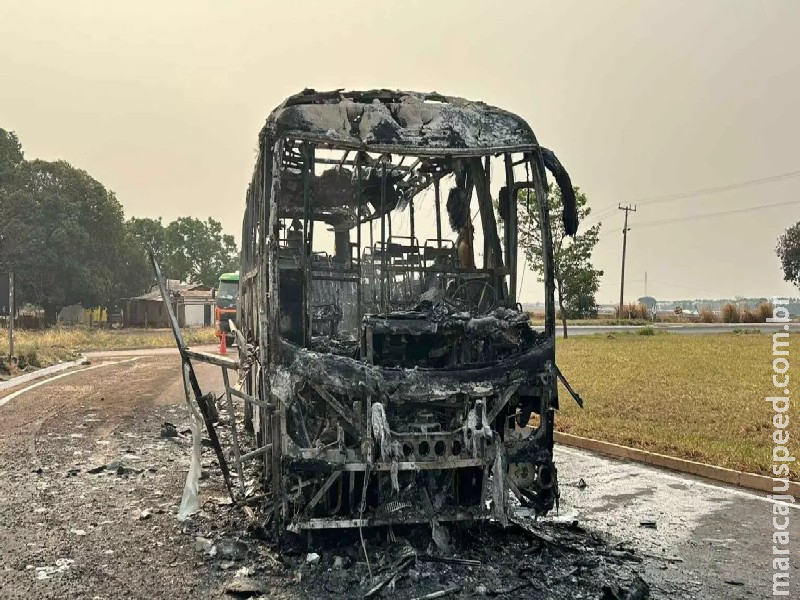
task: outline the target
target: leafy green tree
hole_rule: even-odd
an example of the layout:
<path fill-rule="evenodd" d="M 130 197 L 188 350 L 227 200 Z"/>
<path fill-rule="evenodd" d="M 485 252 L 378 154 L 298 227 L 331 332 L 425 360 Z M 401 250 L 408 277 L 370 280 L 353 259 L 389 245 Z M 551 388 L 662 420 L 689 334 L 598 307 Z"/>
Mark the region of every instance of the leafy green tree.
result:
<path fill-rule="evenodd" d="M 124 224 L 123 236 L 119 241 L 116 263 L 114 283 L 115 287 L 114 297 L 120 300 L 137 296 L 150 290 L 155 282 L 155 277 L 148 259 L 147 248 L 131 230 L 130 221 Z"/>
<path fill-rule="evenodd" d="M 220 222 L 210 217 L 205 221 L 190 217 L 181 217 L 168 225 L 165 229 L 165 243 L 164 250 L 166 270 L 170 277 L 193 283 L 200 283 L 210 286 L 216 285 L 219 275 L 224 272 L 238 270 L 239 260 L 238 252 L 233 235 L 223 234 Z"/>
<path fill-rule="evenodd" d="M 139 242 L 146 253 L 147 249 L 152 248 L 156 259 L 162 269 L 166 267 L 165 263 L 167 251 L 166 244 L 166 231 L 161 219 L 143 218 L 132 217 L 126 223 L 126 228 L 130 234 Z"/>
<path fill-rule="evenodd" d="M 596 302 L 596 295 L 599 289 L 600 281 L 603 272 L 593 268 L 587 264 L 574 265 L 568 262 L 561 268 L 564 273 L 562 289 L 563 294 L 562 317 L 582 319 L 596 317 L 598 310 Z"/>
<path fill-rule="evenodd" d="M 15 134 L 0 128 L 0 271 L 14 270 L 20 299 L 42 306 L 48 322 L 53 322 L 61 307 L 77 303 L 87 306 L 116 307 L 121 299 L 147 292 L 154 281 L 147 256 L 147 248 L 152 247 L 167 277 L 196 283 L 215 284 L 220 273 L 237 269 L 238 253 L 233 236 L 223 234 L 221 224 L 210 218 L 205 221 L 188 217 L 180 218 L 165 227 L 160 219 L 133 218 L 125 223 L 122 207 L 113 194 L 85 172 L 63 161 L 24 160 L 22 148 Z"/>
<path fill-rule="evenodd" d="M 21 145 L 15 133 L 0 128 L 0 186 L 7 185 L 9 180 L 14 174 L 17 168 L 23 161 L 24 156 Z"/>
<path fill-rule="evenodd" d="M 554 255 L 554 276 L 565 339 L 567 335 L 567 318 L 583 318 L 596 315 L 597 307 L 595 298 L 603 271 L 594 269 L 591 262 L 591 255 L 599 238 L 600 222 L 570 238 L 565 232 L 562 217 L 563 204 L 560 188 L 550 185 L 548 193 L 548 208 Z M 538 205 L 533 191 L 522 190 L 518 191 L 519 211 L 519 242 L 530 266 L 539 276 L 539 281 L 543 281 L 542 243 Z M 575 186 L 576 203 L 578 208 L 579 223 L 592 213 L 585 195 Z"/>
<path fill-rule="evenodd" d="M 784 280 L 793 283 L 795 286 L 800 287 L 800 221 L 786 230 L 779 238 L 776 251 L 781 263 L 784 274 Z"/>
<path fill-rule="evenodd" d="M 20 162 L 13 177 L 5 179 L 0 190 L 0 222 L 4 223 L 3 231 L 4 241 L 3 261 L 6 267 L 15 271 L 21 297 L 43 307 L 48 321 L 53 322 L 61 307 L 75 303 L 91 306 L 111 306 L 115 300 L 115 272 L 119 255 L 119 243 L 124 237 L 122 207 L 113 195 L 84 171 L 75 168 L 63 161 L 52 162 L 36 160 Z"/>
<path fill-rule="evenodd" d="M 239 261 L 238 252 L 233 236 L 222 233 L 222 225 L 211 217 L 204 221 L 193 217 L 182 217 L 164 226 L 161 219 L 133 218 L 128 221 L 127 226 L 130 232 L 144 248 L 151 247 L 165 277 L 193 283 L 201 283 L 211 286 L 216 285 L 220 273 L 237 270 Z"/>

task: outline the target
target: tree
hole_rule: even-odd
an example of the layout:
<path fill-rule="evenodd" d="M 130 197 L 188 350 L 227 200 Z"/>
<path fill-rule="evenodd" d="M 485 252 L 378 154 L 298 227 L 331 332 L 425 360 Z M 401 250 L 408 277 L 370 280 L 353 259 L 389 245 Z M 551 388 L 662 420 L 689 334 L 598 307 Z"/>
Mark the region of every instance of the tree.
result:
<path fill-rule="evenodd" d="M 128 233 L 134 237 L 140 244 L 145 251 L 152 248 L 157 262 L 163 269 L 166 256 L 166 233 L 161 219 L 143 218 L 132 217 L 127 221 L 126 226 Z"/>
<path fill-rule="evenodd" d="M 0 221 L 3 225 L 4 246 L 3 257 L 4 267 L 14 270 L 21 297 L 42 307 L 49 322 L 53 322 L 61 307 L 75 303 L 91 306 L 109 306 L 116 300 L 114 280 L 119 258 L 119 243 L 124 237 L 122 207 L 113 195 L 84 171 L 75 168 L 63 161 L 51 162 L 36 160 L 22 162 L 15 167 L 13 176 L 4 178 L 0 191 Z"/>
<path fill-rule="evenodd" d="M 122 207 L 115 195 L 87 173 L 63 161 L 25 160 L 17 135 L 0 128 L 0 271 L 14 270 L 20 299 L 43 307 L 48 322 L 54 322 L 61 307 L 77 303 L 90 307 L 100 306 L 112 308 L 118 305 L 119 300 L 146 292 L 154 281 L 145 250 L 151 246 L 167 277 L 213 286 L 221 272 L 235 270 L 238 263 L 238 253 L 233 236 L 223 234 L 220 223 L 210 218 L 205 221 L 187 217 L 181 218 L 164 227 L 160 219 L 132 219 L 125 223 Z"/>
<path fill-rule="evenodd" d="M 566 318 L 574 318 L 578 319 L 593 318 L 597 316 L 598 308 L 596 302 L 596 295 L 599 289 L 601 276 L 603 272 L 592 268 L 587 264 L 578 263 L 576 264 L 566 261 L 562 267 L 563 281 L 561 292 L 563 296 L 563 302 L 561 306 L 562 319 L 566 338 Z"/>
<path fill-rule="evenodd" d="M 233 236 L 222 233 L 222 225 L 211 217 L 204 221 L 190 217 L 182 217 L 164 226 L 161 219 L 131 218 L 127 224 L 129 231 L 144 248 L 152 248 L 156 259 L 166 278 L 212 286 L 216 286 L 220 273 L 238 270 L 239 258 L 238 251 Z"/>
<path fill-rule="evenodd" d="M 220 273 L 238 270 L 239 260 L 238 252 L 233 235 L 223 234 L 221 223 L 210 217 L 205 221 L 190 217 L 182 217 L 170 223 L 165 229 L 164 248 L 165 270 L 169 277 L 193 283 L 201 283 L 211 287 L 217 284 Z"/>
<path fill-rule="evenodd" d="M 560 188 L 550 185 L 548 193 L 548 209 L 554 253 L 554 276 L 565 339 L 567 335 L 567 318 L 584 318 L 596 315 L 597 307 L 595 298 L 603 271 L 594 269 L 591 263 L 591 254 L 599 238 L 600 222 L 570 239 L 565 232 L 562 217 L 563 204 Z M 538 205 L 534 192 L 521 189 L 518 193 L 519 209 L 519 241 L 531 269 L 539 274 L 539 281 L 543 281 L 544 270 L 541 233 Z M 591 212 L 585 195 L 575 186 L 575 192 L 579 221 L 583 221 Z"/>
<path fill-rule="evenodd" d="M 800 221 L 787 230 L 779 237 L 776 252 L 780 260 L 784 275 L 784 280 L 794 284 L 795 286 L 800 287 Z"/>
<path fill-rule="evenodd" d="M 23 161 L 24 156 L 21 145 L 18 138 L 14 132 L 10 132 L 0 128 L 0 187 L 6 184 L 14 174 L 17 168 Z"/>
<path fill-rule="evenodd" d="M 129 221 L 125 223 L 123 237 L 119 242 L 118 253 L 116 259 L 114 298 L 121 299 L 134 297 L 146 292 L 151 289 L 156 280 L 148 259 L 147 248 L 133 232 Z"/>

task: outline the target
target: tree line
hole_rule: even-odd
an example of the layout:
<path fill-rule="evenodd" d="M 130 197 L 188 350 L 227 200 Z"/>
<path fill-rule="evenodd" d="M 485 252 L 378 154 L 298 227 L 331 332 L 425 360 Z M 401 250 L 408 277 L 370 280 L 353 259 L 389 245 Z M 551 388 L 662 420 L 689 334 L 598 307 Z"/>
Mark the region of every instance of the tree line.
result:
<path fill-rule="evenodd" d="M 166 278 L 215 286 L 219 273 L 238 269 L 238 251 L 233 236 L 224 234 L 220 223 L 212 218 L 181 217 L 167 224 L 160 219 L 136 218 L 125 219 L 123 207 L 114 194 L 86 172 L 63 161 L 26 160 L 18 136 L 0 127 L 0 272 L 14 271 L 18 303 L 28 303 L 41 307 L 48 322 L 53 322 L 60 309 L 73 304 L 114 309 L 120 306 L 121 300 L 145 293 L 151 289 L 155 280 L 147 258 L 147 248 L 151 246 Z"/>

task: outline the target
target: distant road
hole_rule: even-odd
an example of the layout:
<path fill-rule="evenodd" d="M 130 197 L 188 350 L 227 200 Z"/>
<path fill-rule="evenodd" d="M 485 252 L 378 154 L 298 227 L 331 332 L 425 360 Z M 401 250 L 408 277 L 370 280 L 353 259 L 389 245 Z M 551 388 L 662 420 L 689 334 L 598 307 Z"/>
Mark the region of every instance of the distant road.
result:
<path fill-rule="evenodd" d="M 730 323 L 709 323 L 689 324 L 657 323 L 650 326 L 657 330 L 681 334 L 710 334 L 729 333 L 736 329 L 758 330 L 764 333 L 773 333 L 779 330 L 783 330 L 783 324 L 745 323 L 736 324 Z M 604 334 L 617 332 L 634 331 L 644 328 L 641 326 L 568 325 L 568 336 L 579 335 Z M 560 323 L 556 329 L 560 337 L 563 333 Z M 792 324 L 793 331 L 797 324 Z"/>

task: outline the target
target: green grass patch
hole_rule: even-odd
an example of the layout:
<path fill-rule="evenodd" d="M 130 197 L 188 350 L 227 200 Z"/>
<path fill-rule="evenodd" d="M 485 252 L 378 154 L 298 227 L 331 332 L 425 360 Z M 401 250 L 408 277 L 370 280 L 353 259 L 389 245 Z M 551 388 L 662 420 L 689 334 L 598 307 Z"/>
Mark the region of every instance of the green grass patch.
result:
<path fill-rule="evenodd" d="M 772 336 L 731 334 L 705 335 L 638 335 L 580 336 L 556 342 L 559 367 L 585 402 L 585 410 L 579 409 L 564 389 L 560 390 L 561 410 L 557 420 L 557 430 L 710 464 L 772 476 L 773 408 L 764 398 L 778 394 L 772 383 Z M 795 400 L 789 408 L 789 447 L 794 456 L 800 456 L 800 400 Z M 790 478 L 800 481 L 800 460 L 790 464 Z"/>

